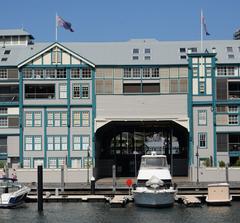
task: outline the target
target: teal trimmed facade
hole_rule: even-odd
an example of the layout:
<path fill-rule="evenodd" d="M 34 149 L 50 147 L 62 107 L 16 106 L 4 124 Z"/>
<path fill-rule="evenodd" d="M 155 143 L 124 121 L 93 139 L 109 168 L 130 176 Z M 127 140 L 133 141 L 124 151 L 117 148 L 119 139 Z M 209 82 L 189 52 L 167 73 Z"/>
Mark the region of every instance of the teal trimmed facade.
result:
<path fill-rule="evenodd" d="M 200 53 L 198 41 L 180 42 L 163 44 L 156 40 L 132 40 L 128 42 L 112 43 L 37 43 L 27 45 L 22 49 L 20 58 L 15 58 L 14 53 L 10 53 L 8 63 L 0 62 L 0 68 L 3 74 L 7 73 L 7 78 L 0 75 L 0 82 L 3 87 L 0 93 L 0 108 L 7 108 L 7 113 L 0 113 L 0 141 L 6 150 L 4 154 L 0 154 L 0 158 L 7 158 L 10 166 L 17 165 L 22 168 L 33 168 L 41 162 L 45 168 L 58 168 L 62 165 L 74 169 L 86 169 L 91 159 L 91 168 L 98 177 L 98 171 L 102 169 L 101 162 L 110 165 L 115 161 L 109 157 L 101 158 L 109 144 L 104 138 L 104 128 L 108 128 L 109 134 L 119 128 L 125 128 L 124 132 L 120 134 L 121 148 L 138 143 L 137 141 L 128 141 L 128 127 L 135 134 L 141 134 L 137 130 L 136 123 L 151 124 L 153 133 L 159 125 L 159 132 L 164 130 L 177 135 L 184 135 L 186 143 L 178 139 L 180 149 L 175 149 L 174 157 L 179 166 L 185 158 L 189 169 L 197 166 L 196 153 L 199 148 L 199 160 L 209 159 L 215 168 L 221 160 L 233 166 L 240 157 L 240 62 L 236 54 L 234 60 L 226 59 L 228 54 L 226 50 L 230 45 L 237 51 L 239 44 L 235 41 L 212 41 L 206 42 L 206 51 Z M 200 137 L 204 132 L 205 138 L 205 146 L 201 146 Z M 139 49 L 137 61 L 133 52 L 135 48 Z M 19 51 L 18 47 L 11 46 L 11 51 Z M 110 144 L 118 147 L 114 138 Z M 197 47 L 197 53 L 191 51 L 193 47 Z M 122 153 L 122 158 L 127 154 L 117 151 L 118 155 Z M 145 49 L 150 49 L 149 53 L 145 55 Z M 171 58 L 167 52 L 174 52 Z M 184 46 L 185 52 L 180 51 Z M 4 54 L 4 47 L 0 51 Z M 127 140 L 123 139 L 127 134 Z M 41 143 L 36 141 L 40 139 Z"/>

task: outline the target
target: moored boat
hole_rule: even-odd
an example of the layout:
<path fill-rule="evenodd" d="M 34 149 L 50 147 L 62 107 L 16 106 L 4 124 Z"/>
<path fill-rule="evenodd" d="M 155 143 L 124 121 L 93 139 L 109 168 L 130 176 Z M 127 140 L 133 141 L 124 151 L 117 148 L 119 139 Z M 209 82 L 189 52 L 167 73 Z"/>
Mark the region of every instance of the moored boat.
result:
<path fill-rule="evenodd" d="M 8 178 L 0 178 L 1 183 L 0 184 L 1 189 L 4 191 L 0 196 L 0 208 L 10 208 L 18 206 L 24 203 L 28 193 L 29 193 L 31 189 L 29 187 L 20 185 L 21 184 L 16 183 L 16 179 Z"/>
<path fill-rule="evenodd" d="M 140 169 L 138 174 L 137 181 L 137 186 L 135 190 L 133 190 L 134 201 L 137 206 L 158 207 L 166 207 L 173 206 L 175 199 L 175 195 L 176 191 L 172 185 L 172 179 L 167 163 L 167 159 L 165 155 L 158 155 L 154 152 L 150 155 L 146 155 L 142 156 Z"/>

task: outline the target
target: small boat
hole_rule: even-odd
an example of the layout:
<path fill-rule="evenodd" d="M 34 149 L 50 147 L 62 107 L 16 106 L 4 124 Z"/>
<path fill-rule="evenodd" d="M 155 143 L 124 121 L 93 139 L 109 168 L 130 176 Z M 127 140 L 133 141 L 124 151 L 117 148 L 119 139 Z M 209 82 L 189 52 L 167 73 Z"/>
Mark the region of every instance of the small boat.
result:
<path fill-rule="evenodd" d="M 156 207 L 166 207 L 173 206 L 175 199 L 176 190 L 172 186 L 172 179 L 167 163 L 167 159 L 165 155 L 157 155 L 156 152 L 152 152 L 151 155 L 146 155 L 142 156 L 141 160 L 141 164 L 137 179 L 137 186 L 133 193 L 134 201 L 137 206 Z"/>
<path fill-rule="evenodd" d="M 29 193 L 31 189 L 30 188 L 26 186 L 22 186 L 22 185 L 17 183 L 16 180 L 16 179 L 11 178 L 7 178 L 3 177 L 5 178 L 0 178 L 0 187 L 3 191 L 3 192 L 0 196 L 0 208 L 12 208 L 20 205 L 24 203 L 28 193 Z"/>

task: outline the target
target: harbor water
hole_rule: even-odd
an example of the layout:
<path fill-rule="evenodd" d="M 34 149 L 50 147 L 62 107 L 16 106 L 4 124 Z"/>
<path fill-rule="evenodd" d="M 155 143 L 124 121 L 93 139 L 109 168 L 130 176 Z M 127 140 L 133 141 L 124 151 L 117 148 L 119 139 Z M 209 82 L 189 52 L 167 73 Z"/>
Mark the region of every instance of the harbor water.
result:
<path fill-rule="evenodd" d="M 14 209 L 0 209 L 0 223 L 41 223 L 45 222 L 54 223 L 73 223 L 77 222 L 86 223 L 131 223 L 192 223 L 240 223 L 240 202 L 232 202 L 232 206 L 212 207 L 205 205 L 201 207 L 190 208 L 176 203 L 173 208 L 156 209 L 152 208 L 143 208 L 137 207 L 132 203 L 128 204 L 125 208 L 110 208 L 109 204 L 105 203 L 89 203 L 77 202 L 75 203 L 44 203 L 44 212 L 40 215 L 37 210 L 37 203 L 28 203 L 21 207 Z"/>

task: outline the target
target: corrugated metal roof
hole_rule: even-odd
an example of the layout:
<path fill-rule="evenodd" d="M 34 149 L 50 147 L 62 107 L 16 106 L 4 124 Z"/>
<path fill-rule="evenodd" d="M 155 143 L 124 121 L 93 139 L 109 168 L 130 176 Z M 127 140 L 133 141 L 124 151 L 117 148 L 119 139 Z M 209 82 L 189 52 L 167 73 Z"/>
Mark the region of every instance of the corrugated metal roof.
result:
<path fill-rule="evenodd" d="M 172 65 L 176 64 L 181 65 L 188 64 L 187 59 L 180 59 L 180 55 L 186 55 L 188 47 L 189 48 L 197 48 L 198 52 L 200 52 L 200 41 L 161 41 L 149 39 L 133 40 L 123 42 L 65 42 L 61 44 L 65 47 L 90 61 L 96 65 Z M 22 46 L 7 46 L 4 48 L 0 48 L 0 65 L 17 65 L 26 60 L 45 49 L 53 43 L 35 43 L 34 45 Z M 203 48 L 208 50 L 210 54 L 213 48 L 216 48 L 217 57 L 217 63 L 240 63 L 240 40 L 214 40 L 210 41 L 204 41 Z M 5 62 L 1 62 L 1 58 L 4 56 L 4 51 L 8 49 L 12 50 L 11 51 L 10 55 L 6 55 L 9 59 Z M 133 49 L 139 49 L 139 54 L 133 54 Z M 186 53 L 180 53 L 180 48 L 186 48 Z M 233 52 L 227 52 L 227 47 L 232 47 Z M 145 54 L 146 47 L 150 49 L 151 53 Z M 145 60 L 145 56 L 150 56 L 151 60 Z M 229 59 L 228 56 L 234 54 L 234 58 Z M 133 56 L 138 56 L 138 60 L 133 60 Z"/>
<path fill-rule="evenodd" d="M 31 36 L 29 37 L 33 39 L 33 36 L 29 33 L 23 29 L 0 29 L 0 36 Z"/>

